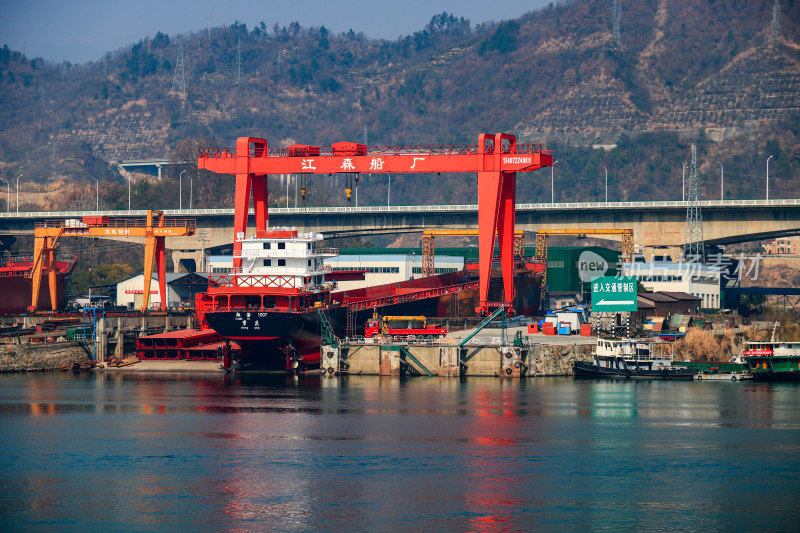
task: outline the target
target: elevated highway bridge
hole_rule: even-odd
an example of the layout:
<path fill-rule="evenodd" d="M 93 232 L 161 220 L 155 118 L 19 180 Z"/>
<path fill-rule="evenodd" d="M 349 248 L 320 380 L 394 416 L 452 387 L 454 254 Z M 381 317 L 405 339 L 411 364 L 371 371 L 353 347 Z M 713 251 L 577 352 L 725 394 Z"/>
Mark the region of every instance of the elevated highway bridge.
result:
<path fill-rule="evenodd" d="M 592 229 L 602 228 L 632 228 L 636 245 L 677 247 L 684 244 L 687 202 L 677 201 L 646 202 L 534 203 L 516 205 L 516 229 L 534 233 L 540 228 Z M 433 229 L 475 230 L 478 226 L 478 205 L 443 205 L 269 208 L 270 226 L 295 226 L 321 232 L 328 238 L 367 237 L 379 234 L 413 233 Z M 701 202 L 705 242 L 720 245 L 800 234 L 800 199 L 777 199 L 773 200 L 717 200 Z M 172 239 L 173 259 L 179 258 L 182 254 L 197 254 L 200 249 L 231 245 L 233 238 L 234 209 L 176 209 L 163 211 L 167 217 L 194 218 L 197 223 L 197 235 Z M 0 240 L 7 244 L 17 236 L 33 234 L 34 224 L 51 218 L 79 219 L 84 216 L 133 217 L 141 218 L 147 214 L 144 210 L 0 213 Z"/>

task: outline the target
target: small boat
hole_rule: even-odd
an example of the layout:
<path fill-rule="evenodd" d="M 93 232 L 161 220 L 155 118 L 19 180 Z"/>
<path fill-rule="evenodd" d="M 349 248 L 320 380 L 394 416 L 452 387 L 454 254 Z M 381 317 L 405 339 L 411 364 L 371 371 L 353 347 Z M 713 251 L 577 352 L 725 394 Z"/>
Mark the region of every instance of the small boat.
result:
<path fill-rule="evenodd" d="M 654 354 L 652 348 L 653 343 L 642 339 L 605 339 L 599 338 L 592 362 L 575 362 L 573 369 L 575 378 L 647 379 L 669 379 L 692 380 L 698 374 L 698 370 L 672 365 L 672 355 Z"/>
<path fill-rule="evenodd" d="M 710 381 L 736 381 L 753 380 L 753 374 L 749 372 L 745 371 L 722 372 L 715 370 L 715 367 L 711 367 L 708 371 L 701 371 L 696 375 L 695 379 L 699 381 L 703 380 Z"/>
<path fill-rule="evenodd" d="M 711 361 L 673 361 L 673 366 L 698 370 L 695 380 L 722 381 L 740 381 L 753 379 L 752 373 L 748 369 L 746 363 L 742 360 L 741 356 L 735 356 L 727 362 Z"/>
<path fill-rule="evenodd" d="M 745 342 L 745 348 L 741 354 L 754 379 L 758 381 L 800 381 L 800 341 L 775 341 L 773 332 L 773 340 L 768 341 L 750 342 Z"/>

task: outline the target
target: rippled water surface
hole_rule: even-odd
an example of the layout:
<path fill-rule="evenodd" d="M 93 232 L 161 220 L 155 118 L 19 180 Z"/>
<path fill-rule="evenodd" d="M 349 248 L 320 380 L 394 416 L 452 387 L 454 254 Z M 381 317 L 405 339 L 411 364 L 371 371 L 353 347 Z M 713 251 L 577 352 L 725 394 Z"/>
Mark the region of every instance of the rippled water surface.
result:
<path fill-rule="evenodd" d="M 116 373 L 107 375 L 40 374 L 0 376 L 0 526 L 3 530 L 74 531 L 236 531 L 589 530 L 800 530 L 800 385 L 710 382 L 600 382 L 553 378 L 519 380 L 351 377 L 340 380 L 263 374 L 235 376 Z"/>

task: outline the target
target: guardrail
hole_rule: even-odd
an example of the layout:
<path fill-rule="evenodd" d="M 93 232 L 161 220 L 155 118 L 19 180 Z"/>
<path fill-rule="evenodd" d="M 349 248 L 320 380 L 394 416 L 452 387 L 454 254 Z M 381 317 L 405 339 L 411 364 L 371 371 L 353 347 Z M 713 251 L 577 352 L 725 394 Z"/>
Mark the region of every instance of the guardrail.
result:
<path fill-rule="evenodd" d="M 314 214 L 324 215 L 345 214 L 438 212 L 477 212 L 478 208 L 477 204 L 450 205 L 362 206 L 276 207 L 269 208 L 270 215 L 291 215 Z M 517 211 L 535 210 L 596 209 L 658 209 L 679 208 L 684 209 L 688 207 L 689 201 L 637 201 L 635 202 L 575 202 L 549 203 L 518 203 L 516 207 Z M 0 219 L 29 218 L 76 218 L 86 216 L 139 217 L 146 216 L 147 210 L 117 210 L 115 211 L 42 211 L 20 212 L 0 212 Z M 800 207 L 800 199 L 776 199 L 772 200 L 706 200 L 699 202 L 702 208 L 726 208 L 749 207 L 761 208 L 782 207 Z M 235 209 L 229 208 L 203 209 L 163 209 L 164 216 L 233 216 Z M 254 215 L 254 209 L 250 208 L 249 213 Z"/>

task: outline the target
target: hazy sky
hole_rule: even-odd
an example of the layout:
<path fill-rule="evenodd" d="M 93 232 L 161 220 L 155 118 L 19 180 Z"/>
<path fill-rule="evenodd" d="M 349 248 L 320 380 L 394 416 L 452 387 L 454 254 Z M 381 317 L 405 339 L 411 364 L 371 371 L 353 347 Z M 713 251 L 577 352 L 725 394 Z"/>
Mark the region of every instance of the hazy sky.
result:
<path fill-rule="evenodd" d="M 246 24 L 249 29 L 263 20 L 270 28 L 276 21 L 282 26 L 296 20 L 304 27 L 324 25 L 336 34 L 351 29 L 373 38 L 395 39 L 421 29 L 433 15 L 444 11 L 470 19 L 473 26 L 481 22 L 507 20 L 544 6 L 554 0 L 399 0 L 392 2 L 373 0 L 286 0 L 278 1 L 212 0 L 0 0 L 0 46 L 6 44 L 12 49 L 22 51 L 30 58 L 39 56 L 51 61 L 80 63 L 100 59 L 104 53 L 132 44 L 159 31 L 172 35 L 201 30 L 209 26 L 229 25 L 237 20 Z"/>

